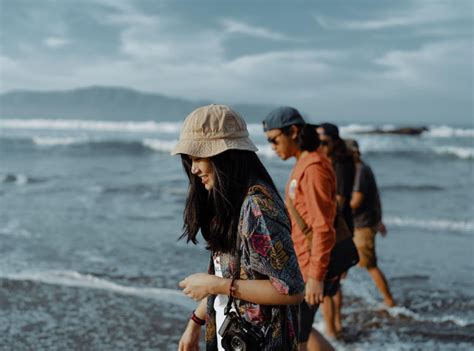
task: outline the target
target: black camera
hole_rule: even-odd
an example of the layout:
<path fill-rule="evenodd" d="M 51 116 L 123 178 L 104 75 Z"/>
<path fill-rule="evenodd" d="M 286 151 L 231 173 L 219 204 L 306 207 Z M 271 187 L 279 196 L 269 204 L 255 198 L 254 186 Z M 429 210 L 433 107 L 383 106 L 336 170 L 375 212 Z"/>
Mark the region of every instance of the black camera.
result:
<path fill-rule="evenodd" d="M 222 325 L 218 331 L 222 338 L 222 347 L 226 350 L 235 350 L 239 351 L 252 350 L 262 350 L 264 347 L 265 336 L 260 329 L 239 316 L 233 311 L 228 313 Z"/>

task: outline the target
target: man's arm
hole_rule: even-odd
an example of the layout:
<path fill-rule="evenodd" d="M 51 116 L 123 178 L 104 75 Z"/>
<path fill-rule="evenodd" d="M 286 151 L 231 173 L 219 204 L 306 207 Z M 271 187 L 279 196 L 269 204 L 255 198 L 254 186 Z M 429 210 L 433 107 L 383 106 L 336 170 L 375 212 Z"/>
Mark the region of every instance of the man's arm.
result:
<path fill-rule="evenodd" d="M 350 202 L 350 206 L 352 209 L 356 209 L 358 208 L 362 205 L 364 198 L 364 194 L 361 192 L 357 191 L 352 193 L 352 197 Z"/>

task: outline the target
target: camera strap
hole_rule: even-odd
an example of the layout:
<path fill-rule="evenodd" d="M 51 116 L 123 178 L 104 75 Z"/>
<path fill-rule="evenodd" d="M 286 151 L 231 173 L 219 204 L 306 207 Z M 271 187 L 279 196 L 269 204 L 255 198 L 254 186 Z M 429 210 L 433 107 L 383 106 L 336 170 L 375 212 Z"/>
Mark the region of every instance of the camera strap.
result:
<path fill-rule="evenodd" d="M 236 248 L 234 260 L 234 271 L 231 279 L 231 284 L 229 290 L 228 301 L 226 306 L 224 310 L 224 315 L 228 315 L 231 309 L 233 304 L 237 314 L 241 318 L 242 318 L 234 297 L 232 293 L 233 285 L 235 280 L 240 278 L 240 266 L 241 254 L 240 243 L 241 239 L 239 233 L 237 233 Z"/>

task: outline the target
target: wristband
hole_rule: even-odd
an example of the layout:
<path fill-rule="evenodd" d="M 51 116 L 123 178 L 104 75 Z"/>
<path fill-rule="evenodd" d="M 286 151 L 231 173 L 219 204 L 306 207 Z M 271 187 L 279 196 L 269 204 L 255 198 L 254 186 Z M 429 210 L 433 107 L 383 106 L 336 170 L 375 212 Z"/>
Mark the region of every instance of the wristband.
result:
<path fill-rule="evenodd" d="M 196 323 L 201 326 L 205 325 L 205 320 L 200 318 L 196 316 L 195 311 L 193 311 L 190 319 Z"/>

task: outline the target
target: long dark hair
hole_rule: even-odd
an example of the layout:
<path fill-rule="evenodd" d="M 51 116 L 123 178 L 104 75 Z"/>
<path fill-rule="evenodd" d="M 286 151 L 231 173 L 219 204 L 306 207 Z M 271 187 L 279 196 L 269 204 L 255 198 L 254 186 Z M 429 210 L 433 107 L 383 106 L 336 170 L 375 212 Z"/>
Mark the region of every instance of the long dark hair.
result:
<path fill-rule="evenodd" d="M 273 181 L 255 152 L 240 150 L 229 150 L 209 158 L 215 173 L 214 185 L 211 191 L 207 191 L 199 178 L 191 173 L 191 167 L 192 163 L 189 157 L 185 155 L 181 156 L 184 169 L 189 179 L 189 186 L 184 213 L 184 231 L 180 238 L 186 238 L 187 242 L 197 243 L 197 236 L 199 229 L 207 243 L 207 248 L 215 252 L 234 252 L 236 247 L 237 231 L 242 203 L 250 187 L 260 182 L 274 189 L 275 193 L 279 196 Z"/>
<path fill-rule="evenodd" d="M 333 138 L 333 147 L 331 152 L 329 156 L 334 162 L 342 162 L 347 160 L 348 159 L 353 159 L 353 153 L 347 146 L 344 140 L 339 137 L 335 138 Z"/>
<path fill-rule="evenodd" d="M 310 151 L 310 152 L 314 151 L 318 148 L 320 144 L 320 140 L 316 130 L 315 126 L 307 123 L 308 124 L 295 124 L 298 130 L 298 133 L 295 141 L 299 149 L 303 151 Z M 291 126 L 281 128 L 283 134 L 287 135 L 291 135 Z"/>

